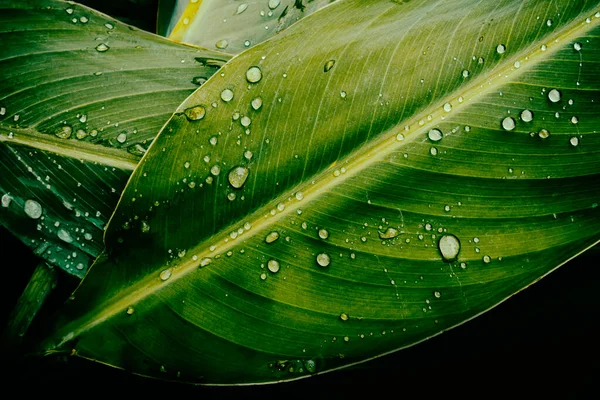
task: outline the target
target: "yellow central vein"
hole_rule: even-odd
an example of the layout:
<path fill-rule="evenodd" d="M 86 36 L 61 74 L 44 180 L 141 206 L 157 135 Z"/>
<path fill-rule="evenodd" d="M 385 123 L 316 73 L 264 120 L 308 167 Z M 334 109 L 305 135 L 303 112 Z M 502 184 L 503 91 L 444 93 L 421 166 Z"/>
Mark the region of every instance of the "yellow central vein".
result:
<path fill-rule="evenodd" d="M 431 107 L 418 113 L 405 123 L 409 128 L 409 134 L 405 132 L 405 140 L 396 141 L 396 135 L 405 129 L 401 123 L 381 134 L 377 139 L 352 153 L 338 164 L 346 166 L 347 172 L 336 177 L 332 172 L 332 167 L 318 174 L 312 182 L 299 185 L 294 191 L 304 193 L 303 199 L 289 198 L 287 194 L 281 196 L 244 219 L 251 222 L 254 233 L 280 221 L 294 211 L 296 205 L 314 200 L 373 165 L 384 160 L 400 148 L 418 138 L 445 115 L 441 105 L 449 101 L 453 107 L 453 112 L 457 112 L 526 72 L 530 68 L 548 59 L 559 51 L 563 45 L 573 38 L 578 37 L 600 25 L 600 18 L 590 14 L 589 23 L 582 18 L 573 22 L 557 32 L 554 36 L 548 39 L 546 51 L 542 51 L 536 43 L 514 58 L 505 60 L 490 76 L 474 80 L 469 86 L 441 99 Z M 57 332 L 60 342 L 51 344 L 52 349 L 59 347 L 84 332 L 89 330 L 165 287 L 197 270 L 204 258 L 223 253 L 235 246 L 239 241 L 230 239 L 229 233 L 225 231 L 187 251 L 187 256 L 171 269 L 171 277 L 164 283 L 156 273 L 150 275 L 91 310 L 85 315 L 69 323 Z M 278 202 L 286 205 L 285 210 L 273 216 L 269 216 L 269 212 Z M 423 125 L 419 125 L 420 120 L 429 115 L 433 116 Z M 522 65 L 517 70 L 513 64 L 518 59 Z M 465 99 L 462 103 L 455 100 L 460 96 Z"/>

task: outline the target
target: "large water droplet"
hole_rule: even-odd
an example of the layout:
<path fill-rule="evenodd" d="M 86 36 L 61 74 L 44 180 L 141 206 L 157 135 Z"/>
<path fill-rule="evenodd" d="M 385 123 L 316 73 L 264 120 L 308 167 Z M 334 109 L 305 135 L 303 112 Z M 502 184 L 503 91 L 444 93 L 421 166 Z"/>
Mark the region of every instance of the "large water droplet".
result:
<path fill-rule="evenodd" d="M 277 231 L 271 231 L 265 238 L 265 242 L 269 244 L 274 242 L 279 239 L 280 235 Z"/>
<path fill-rule="evenodd" d="M 486 264 L 491 262 L 491 259 L 489 255 L 485 255 L 483 258 L 483 262 L 486 263 Z"/>
<path fill-rule="evenodd" d="M 330 60 L 326 62 L 324 66 L 324 72 L 328 72 L 329 71 L 333 68 L 335 64 L 335 60 Z"/>
<path fill-rule="evenodd" d="M 37 201 L 28 199 L 25 203 L 24 208 L 25 213 L 31 218 L 33 219 L 37 219 L 41 217 L 42 213 L 42 206 Z"/>
<path fill-rule="evenodd" d="M 236 14 L 240 14 L 244 12 L 248 7 L 248 4 L 244 3 L 243 3 L 239 5 L 237 9 Z"/>
<path fill-rule="evenodd" d="M 121 143 L 125 143 L 127 139 L 127 135 L 124 133 L 120 133 L 116 138 L 117 142 Z"/>
<path fill-rule="evenodd" d="M 320 229 L 318 232 L 318 236 L 322 239 L 327 239 L 329 236 L 329 232 L 325 229 Z"/>
<path fill-rule="evenodd" d="M 569 141 L 570 143 L 573 147 L 577 147 L 579 143 L 579 139 L 576 137 L 571 137 Z"/>
<path fill-rule="evenodd" d="M 525 122 L 531 122 L 533 119 L 533 112 L 529 110 L 523 110 L 520 115 L 521 120 Z"/>
<path fill-rule="evenodd" d="M 246 128 L 250 126 L 251 122 L 251 119 L 247 116 L 243 116 L 240 121 L 241 125 Z"/>
<path fill-rule="evenodd" d="M 237 189 L 241 188 L 244 184 L 248 178 L 249 172 L 247 168 L 238 166 L 234 168 L 229 172 L 228 179 L 231 186 Z"/>
<path fill-rule="evenodd" d="M 449 103 L 445 103 L 443 107 L 444 111 L 446 112 L 450 112 L 452 109 L 452 105 Z"/>
<path fill-rule="evenodd" d="M 448 234 L 441 237 L 438 243 L 438 247 L 442 256 L 445 261 L 452 261 L 456 259 L 460 250 L 460 242 L 458 238 L 453 235 Z"/>
<path fill-rule="evenodd" d="M 272 259 L 268 261 L 267 266 L 269 271 L 273 273 L 277 273 L 279 271 L 280 267 L 279 261 Z"/>
<path fill-rule="evenodd" d="M 251 101 L 251 105 L 254 110 L 259 110 L 262 106 L 263 102 L 261 98 L 259 96 Z"/>
<path fill-rule="evenodd" d="M 1 199 L 1 203 L 2 207 L 9 207 L 10 204 L 12 200 L 12 197 L 8 194 L 4 194 Z"/>
<path fill-rule="evenodd" d="M 63 125 L 56 130 L 55 135 L 59 138 L 63 139 L 67 139 L 71 137 L 72 131 L 72 130 L 71 126 L 67 125 Z"/>
<path fill-rule="evenodd" d="M 72 243 L 73 241 L 73 239 L 70 233 L 66 230 L 62 228 L 60 228 L 57 232 L 57 234 L 58 238 L 66 242 L 67 243 Z"/>
<path fill-rule="evenodd" d="M 160 278 L 162 281 L 166 281 L 167 280 L 171 277 L 172 271 L 171 269 L 165 269 L 167 270 L 163 270 L 160 274 Z"/>
<path fill-rule="evenodd" d="M 379 234 L 379 238 L 384 240 L 389 239 L 391 239 L 397 237 L 399 234 L 398 230 L 394 228 L 390 227 L 389 227 L 383 232 L 379 231 L 378 234 Z"/>
<path fill-rule="evenodd" d="M 95 49 L 99 52 L 105 52 L 109 50 L 109 46 L 103 43 L 99 44 L 98 44 Z"/>
<path fill-rule="evenodd" d="M 512 131 L 516 126 L 515 120 L 511 117 L 507 117 L 503 119 L 502 124 L 502 128 L 507 131 Z"/>
<path fill-rule="evenodd" d="M 216 42 L 215 47 L 219 49 L 225 49 L 227 48 L 229 44 L 228 40 L 224 39 L 223 39 Z"/>
<path fill-rule="evenodd" d="M 277 8 L 280 4 L 281 0 L 269 0 L 268 5 L 269 9 L 273 10 Z"/>
<path fill-rule="evenodd" d="M 195 121 L 203 119 L 206 113 L 206 111 L 204 107 L 199 105 L 197 106 L 191 107 L 185 110 L 184 113 L 186 115 L 187 119 L 191 121 Z"/>
<path fill-rule="evenodd" d="M 505 53 L 506 49 L 505 45 L 503 44 L 499 44 L 496 49 L 496 50 L 498 54 L 502 54 Z"/>
<path fill-rule="evenodd" d="M 538 136 L 543 139 L 545 139 L 549 137 L 550 136 L 550 132 L 549 131 L 545 129 L 541 129 L 538 133 Z"/>
<path fill-rule="evenodd" d="M 443 137 L 443 135 L 441 131 L 437 129 L 433 128 L 435 129 L 431 129 L 428 133 L 428 139 L 434 142 L 440 141 Z"/>
<path fill-rule="evenodd" d="M 232 90 L 230 89 L 224 89 L 221 93 L 221 98 L 224 102 L 228 102 L 232 100 L 234 96 L 234 94 Z"/>
<path fill-rule="evenodd" d="M 262 78 L 262 73 L 261 69 L 257 66 L 253 66 L 248 69 L 246 73 L 246 77 L 247 81 L 251 83 L 255 83 L 259 82 Z"/>
<path fill-rule="evenodd" d="M 555 103 L 561 100 L 561 94 L 557 89 L 553 89 L 548 92 L 548 98 L 551 102 Z"/>
<path fill-rule="evenodd" d="M 321 253 L 317 255 L 316 260 L 319 266 L 324 267 L 325 267 L 329 266 L 331 259 L 329 255 L 325 253 Z"/>

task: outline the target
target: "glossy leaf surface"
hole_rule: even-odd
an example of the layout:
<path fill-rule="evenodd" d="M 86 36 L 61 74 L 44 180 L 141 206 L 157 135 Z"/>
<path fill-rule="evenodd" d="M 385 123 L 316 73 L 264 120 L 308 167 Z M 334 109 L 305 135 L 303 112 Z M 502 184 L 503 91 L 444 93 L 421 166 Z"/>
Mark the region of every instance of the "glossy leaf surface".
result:
<path fill-rule="evenodd" d="M 600 137 L 596 130 L 599 122 L 600 4 L 596 1 L 569 2 L 521 1 L 482 2 L 469 0 L 393 2 L 346 0 L 327 7 L 261 45 L 239 55 L 182 104 L 145 155 L 124 192 L 106 233 L 107 254 L 95 264 L 74 297 L 55 336 L 46 343 L 45 349 L 75 349 L 78 355 L 148 375 L 198 382 L 226 384 L 288 380 L 330 370 L 409 346 L 473 318 L 540 278 L 600 240 Z"/>

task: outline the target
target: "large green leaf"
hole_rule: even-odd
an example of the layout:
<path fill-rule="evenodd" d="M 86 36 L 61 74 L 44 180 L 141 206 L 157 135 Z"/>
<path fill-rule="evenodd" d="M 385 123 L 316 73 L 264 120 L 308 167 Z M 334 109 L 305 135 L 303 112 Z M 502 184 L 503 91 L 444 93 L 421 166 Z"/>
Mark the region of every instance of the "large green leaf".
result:
<path fill-rule="evenodd" d="M 266 382 L 293 379 L 356 363 L 421 341 L 475 317 L 538 279 L 600 240 L 600 136 L 596 131 L 599 120 L 600 1 L 556 2 L 511 0 L 492 2 L 467 0 L 406 2 L 343 0 L 316 13 L 268 41 L 236 57 L 181 105 L 152 145 L 129 182 L 106 232 L 107 254 L 96 262 L 63 315 L 64 321 L 44 347 L 49 351 L 74 349 L 78 355 L 143 374 L 211 383 Z"/>
<path fill-rule="evenodd" d="M 4 1 L 0 2 L 0 67 L 2 74 L 0 86 L 0 194 L 2 201 L 0 224 L 4 225 L 49 262 L 82 277 L 93 260 L 103 248 L 103 230 L 133 169 L 155 136 L 177 107 L 198 85 L 208 79 L 229 56 L 211 51 L 176 44 L 124 24 L 86 7 L 60 1 Z M 30 215 L 24 209 L 30 204 Z M 214 60 L 207 66 L 206 58 Z"/>
<path fill-rule="evenodd" d="M 236 54 L 264 41 L 277 34 L 302 18 L 315 12 L 336 0 L 253 0 L 237 1 L 227 0 L 197 0 L 193 1 L 180 1 L 173 13 L 173 18 L 167 30 L 171 39 L 176 41 L 217 49 L 232 54 Z M 185 11 L 181 12 L 182 3 L 187 3 Z"/>

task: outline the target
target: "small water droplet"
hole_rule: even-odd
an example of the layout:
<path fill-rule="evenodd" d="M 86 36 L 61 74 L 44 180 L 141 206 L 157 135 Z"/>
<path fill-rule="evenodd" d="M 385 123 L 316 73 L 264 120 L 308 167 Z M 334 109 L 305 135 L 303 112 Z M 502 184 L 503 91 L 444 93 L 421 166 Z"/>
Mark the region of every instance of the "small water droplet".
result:
<path fill-rule="evenodd" d="M 25 213 L 31 218 L 33 219 L 37 219 L 41 217 L 42 213 L 42 206 L 37 201 L 29 199 L 25 202 L 24 209 Z"/>
<path fill-rule="evenodd" d="M 128 307 L 126 311 L 127 315 L 132 315 L 135 311 L 133 307 Z"/>
<path fill-rule="evenodd" d="M 304 196 L 302 192 L 297 192 L 295 195 L 296 200 L 300 201 L 303 200 Z"/>
<path fill-rule="evenodd" d="M 63 125 L 56 130 L 55 135 L 59 138 L 63 139 L 67 139 L 71 137 L 72 131 L 72 130 L 71 126 L 67 125 Z"/>
<path fill-rule="evenodd" d="M 109 50 L 110 48 L 106 44 L 102 43 L 100 44 L 98 44 L 95 49 L 99 52 L 105 52 Z"/>
<path fill-rule="evenodd" d="M 438 152 L 438 149 L 435 147 L 431 147 L 430 150 L 430 154 L 433 156 L 437 156 Z"/>
<path fill-rule="evenodd" d="M 578 122 L 578 117 L 576 116 L 572 116 L 570 121 L 571 121 L 572 124 L 577 124 Z"/>
<path fill-rule="evenodd" d="M 74 11 L 72 8 L 68 8 L 65 10 L 67 14 L 72 15 Z"/>
<path fill-rule="evenodd" d="M 441 292 L 437 291 L 434 292 L 434 297 L 437 298 L 441 298 Z"/>
<path fill-rule="evenodd" d="M 391 239 L 397 237 L 399 234 L 398 230 L 392 227 L 388 227 L 384 232 L 379 231 L 378 234 L 379 234 L 379 238 L 384 240 L 389 239 Z"/>
<path fill-rule="evenodd" d="M 485 255 L 483 258 L 483 262 L 486 263 L 486 264 L 491 262 L 491 259 L 489 255 Z"/>
<path fill-rule="evenodd" d="M 330 60 L 326 62 L 324 66 L 324 72 L 328 72 L 333 68 L 335 64 L 335 60 Z"/>
<path fill-rule="evenodd" d="M 249 174 L 249 170 L 247 168 L 238 166 L 234 168 L 229 172 L 228 179 L 232 187 L 239 189 L 244 185 L 247 179 Z"/>
<path fill-rule="evenodd" d="M 215 43 L 215 47 L 219 49 L 225 49 L 227 48 L 229 44 L 228 40 L 224 39 L 220 40 Z"/>
<path fill-rule="evenodd" d="M 459 253 L 461 247 L 459 239 L 455 236 L 450 234 L 446 234 L 441 237 L 438 243 L 438 247 L 442 256 L 444 260 L 450 262 L 455 260 Z"/>
<path fill-rule="evenodd" d="M 73 242 L 73 238 L 70 233 L 66 230 L 62 228 L 60 228 L 57 232 L 57 237 L 67 243 L 71 243 Z"/>
<path fill-rule="evenodd" d="M 246 160 L 251 160 L 253 156 L 253 154 L 250 150 L 246 150 L 244 153 L 244 158 L 248 159 Z"/>
<path fill-rule="evenodd" d="M 248 7 L 248 4 L 244 3 L 243 3 L 239 5 L 237 9 L 236 14 L 240 14 L 244 12 Z"/>
<path fill-rule="evenodd" d="M 573 45 L 574 50 L 580 52 L 582 48 L 582 44 L 579 42 L 575 42 Z"/>
<path fill-rule="evenodd" d="M 213 165 L 210 170 L 211 174 L 215 176 L 219 175 L 220 171 L 220 167 L 217 165 Z"/>
<path fill-rule="evenodd" d="M 111 30 L 115 28 L 114 27 L 113 25 L 109 23 L 105 23 L 104 25 L 107 29 Z"/>
<path fill-rule="evenodd" d="M 547 46 L 544 44 L 540 46 L 540 50 L 542 51 L 546 51 L 547 50 Z"/>
<path fill-rule="evenodd" d="M 203 119 L 206 113 L 206 111 L 204 107 L 199 105 L 197 106 L 191 107 L 185 110 L 184 113 L 188 120 L 193 121 L 195 121 Z"/>
<path fill-rule="evenodd" d="M 545 129 L 541 129 L 538 133 L 538 136 L 543 139 L 545 139 L 549 137 L 550 136 L 550 132 L 549 131 Z"/>
<path fill-rule="evenodd" d="M 324 267 L 325 267 L 329 266 L 331 259 L 329 255 L 325 253 L 321 253 L 317 255 L 316 260 L 319 266 Z"/>
<path fill-rule="evenodd" d="M 265 242 L 269 244 L 274 242 L 278 240 L 280 236 L 280 234 L 276 231 L 271 231 L 265 238 Z"/>
<path fill-rule="evenodd" d="M 396 140 L 399 141 L 403 141 L 405 138 L 403 134 L 402 133 L 398 133 L 396 136 Z"/>
<path fill-rule="evenodd" d="M 277 8 L 280 4 L 281 0 L 269 0 L 268 5 L 269 9 L 273 10 Z"/>
<path fill-rule="evenodd" d="M 462 76 L 465 78 L 469 77 L 470 73 L 468 70 L 463 70 L 462 72 Z"/>
<path fill-rule="evenodd" d="M 273 273 L 277 273 L 280 269 L 280 265 L 278 261 L 273 259 L 272 259 L 268 261 L 267 266 L 269 271 Z"/>
<path fill-rule="evenodd" d="M 142 233 L 146 233 L 150 232 L 150 226 L 148 222 L 146 221 L 142 221 L 141 224 L 140 229 Z"/>
<path fill-rule="evenodd" d="M 164 269 L 160 274 L 160 278 L 162 281 L 166 281 L 167 280 L 171 277 L 172 271 L 171 269 Z"/>
<path fill-rule="evenodd" d="M 237 196 L 236 195 L 235 193 L 231 192 L 227 194 L 227 196 L 228 200 L 233 201 L 235 200 Z"/>
<path fill-rule="evenodd" d="M 251 45 L 251 41 L 249 40 L 245 40 L 244 42 L 244 46 L 247 47 L 249 47 Z"/>
<path fill-rule="evenodd" d="M 496 50 L 498 54 L 502 54 L 505 53 L 506 49 L 505 45 L 503 44 L 499 44 L 496 49 Z"/>
<path fill-rule="evenodd" d="M 507 131 L 512 131 L 516 126 L 515 120 L 511 117 L 507 117 L 503 119 L 502 124 L 502 128 Z"/>
<path fill-rule="evenodd" d="M 248 82 L 253 83 L 258 83 L 262 78 L 262 73 L 261 69 L 257 66 L 251 66 L 246 72 L 246 78 Z"/>
<path fill-rule="evenodd" d="M 10 204 L 12 200 L 12 197 L 8 194 L 4 194 L 1 199 L 1 201 L 2 207 L 6 208 L 9 207 Z"/>
<path fill-rule="evenodd" d="M 125 143 L 127 139 L 127 135 L 124 133 L 120 133 L 116 138 L 116 140 L 120 143 Z"/>
<path fill-rule="evenodd" d="M 546 21 L 546 25 L 549 27 L 552 26 L 553 22 L 551 19 L 549 19 Z"/>
<path fill-rule="evenodd" d="M 520 115 L 521 120 L 525 122 L 531 122 L 533 119 L 533 112 L 529 110 L 523 110 Z"/>
<path fill-rule="evenodd" d="M 224 89 L 221 93 L 221 98 L 224 102 L 228 102 L 232 100 L 234 96 L 234 94 L 232 90 L 228 89 Z"/>
<path fill-rule="evenodd" d="M 90 20 L 87 17 L 83 16 L 79 18 L 80 22 L 84 24 L 88 22 Z"/>
<path fill-rule="evenodd" d="M 343 321 L 348 321 L 349 318 L 347 314 L 345 313 L 341 313 L 340 315 L 340 319 Z"/>
<path fill-rule="evenodd" d="M 452 109 L 452 105 L 449 103 L 445 103 L 443 107 L 444 111 L 446 112 L 450 112 Z"/>
<path fill-rule="evenodd" d="M 344 91 L 340 91 L 340 97 L 344 99 L 347 97 L 347 93 Z"/>
<path fill-rule="evenodd" d="M 551 102 L 555 103 L 561 100 L 561 94 L 557 89 L 553 89 L 548 92 L 548 98 Z"/>
<path fill-rule="evenodd" d="M 243 116 L 240 121 L 241 125 L 246 128 L 250 126 L 251 122 L 251 119 L 247 116 Z"/>
<path fill-rule="evenodd" d="M 435 129 L 431 129 L 428 133 L 428 137 L 430 141 L 436 142 L 440 141 L 443 137 L 443 136 L 442 132 L 438 129 L 434 128 Z"/>
<path fill-rule="evenodd" d="M 571 137 L 569 141 L 570 143 L 573 147 L 577 147 L 579 143 L 579 139 L 576 137 Z"/>
<path fill-rule="evenodd" d="M 320 229 L 318 232 L 318 236 L 322 239 L 327 239 L 329 236 L 329 232 L 325 229 Z"/>

